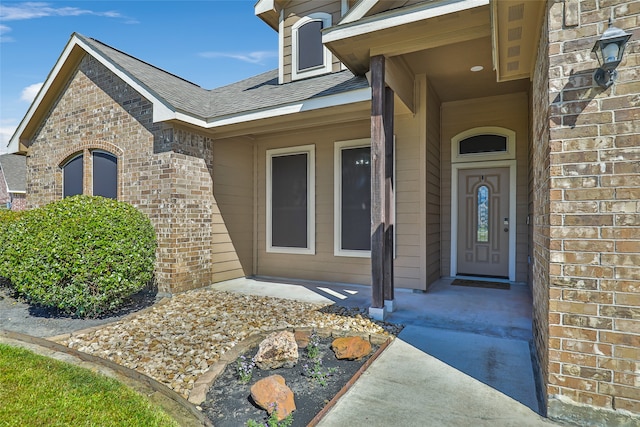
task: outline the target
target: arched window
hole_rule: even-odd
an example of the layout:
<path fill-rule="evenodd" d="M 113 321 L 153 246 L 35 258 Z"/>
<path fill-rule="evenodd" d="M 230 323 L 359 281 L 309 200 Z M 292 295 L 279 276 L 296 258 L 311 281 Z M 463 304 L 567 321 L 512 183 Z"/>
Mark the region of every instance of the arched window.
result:
<path fill-rule="evenodd" d="M 102 196 L 108 198 L 117 199 L 117 158 L 112 154 L 102 151 L 93 151 L 93 196 Z"/>
<path fill-rule="evenodd" d="M 322 37 L 321 30 L 331 25 L 331 15 L 324 13 L 315 13 L 302 18 L 292 26 L 292 80 L 314 76 L 331 72 L 332 68 L 331 53 L 322 43 Z"/>
<path fill-rule="evenodd" d="M 83 194 L 84 161 L 84 157 L 82 153 L 68 160 L 62 167 L 63 173 L 63 197 L 69 197 L 74 195 Z"/>
<path fill-rule="evenodd" d="M 63 198 L 84 193 L 84 188 L 90 188 L 89 194 L 108 198 L 117 199 L 118 189 L 118 176 L 117 157 L 109 152 L 98 150 L 86 150 L 72 157 L 61 166 L 63 174 Z M 85 179 L 88 179 L 87 184 L 85 187 Z M 91 171 L 85 175 L 85 170 Z"/>
<path fill-rule="evenodd" d="M 452 163 L 465 162 L 472 162 L 498 160 L 508 160 L 515 159 L 516 147 L 516 133 L 509 129 L 498 127 L 477 127 L 460 133 L 453 137 L 451 147 Z"/>

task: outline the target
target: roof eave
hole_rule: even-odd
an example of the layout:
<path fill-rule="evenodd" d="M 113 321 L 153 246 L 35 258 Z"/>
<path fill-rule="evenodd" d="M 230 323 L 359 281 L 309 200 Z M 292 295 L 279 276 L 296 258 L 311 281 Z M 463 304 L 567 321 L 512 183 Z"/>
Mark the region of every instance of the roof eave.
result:
<path fill-rule="evenodd" d="M 59 91 L 69 75 L 84 55 L 82 51 L 92 56 L 148 100 L 153 103 L 153 122 L 159 122 L 175 118 L 176 112 L 174 108 L 149 88 L 136 79 L 100 52 L 94 49 L 82 40 L 82 37 L 74 32 L 70 39 L 28 110 L 11 138 L 7 147 L 11 154 L 20 151 L 20 144 L 29 145 L 29 140 L 35 132 L 38 125 Z"/>

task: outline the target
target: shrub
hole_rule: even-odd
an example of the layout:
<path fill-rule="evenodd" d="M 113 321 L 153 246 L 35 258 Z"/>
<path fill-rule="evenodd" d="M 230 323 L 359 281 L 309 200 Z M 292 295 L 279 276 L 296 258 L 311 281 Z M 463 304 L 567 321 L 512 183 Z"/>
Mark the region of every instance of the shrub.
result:
<path fill-rule="evenodd" d="M 0 210 L 0 278 L 7 278 L 8 262 L 5 253 L 9 247 L 8 238 L 12 234 L 12 230 L 15 226 L 17 220 L 21 217 L 24 212 L 16 212 L 8 210 Z"/>
<path fill-rule="evenodd" d="M 144 288 L 152 279 L 156 246 L 154 229 L 146 216 L 131 205 L 102 197 L 73 196 L 27 212 L 13 225 L 5 254 L 7 261 L 7 277 L 16 291 L 33 303 L 56 308 L 68 314 L 74 314 L 82 317 L 95 316 L 117 309 L 133 294 Z"/>

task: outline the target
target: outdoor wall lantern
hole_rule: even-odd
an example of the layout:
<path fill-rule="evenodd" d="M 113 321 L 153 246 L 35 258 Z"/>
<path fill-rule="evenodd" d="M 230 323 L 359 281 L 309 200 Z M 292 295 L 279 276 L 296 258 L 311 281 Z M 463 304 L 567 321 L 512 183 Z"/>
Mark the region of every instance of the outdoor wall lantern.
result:
<path fill-rule="evenodd" d="M 627 42 L 632 35 L 614 26 L 609 21 L 609 26 L 602 35 L 596 42 L 592 50 L 595 54 L 599 62 L 600 66 L 595 72 L 593 77 L 597 84 L 604 88 L 610 87 L 614 82 L 617 76 L 617 72 L 615 69 L 621 61 Z"/>

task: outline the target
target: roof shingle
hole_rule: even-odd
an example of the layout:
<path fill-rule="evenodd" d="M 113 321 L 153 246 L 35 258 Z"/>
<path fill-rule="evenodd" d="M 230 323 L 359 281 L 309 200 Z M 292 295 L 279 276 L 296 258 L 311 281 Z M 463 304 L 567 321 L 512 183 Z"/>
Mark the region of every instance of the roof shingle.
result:
<path fill-rule="evenodd" d="M 214 119 L 231 115 L 276 107 L 282 105 L 351 91 L 369 87 L 366 77 L 356 76 L 347 70 L 284 84 L 278 84 L 278 70 L 274 70 L 225 86 L 208 90 L 111 47 L 97 40 L 76 34 L 78 38 L 103 55 L 108 60 L 139 82 L 165 102 L 179 111 L 204 119 Z"/>

